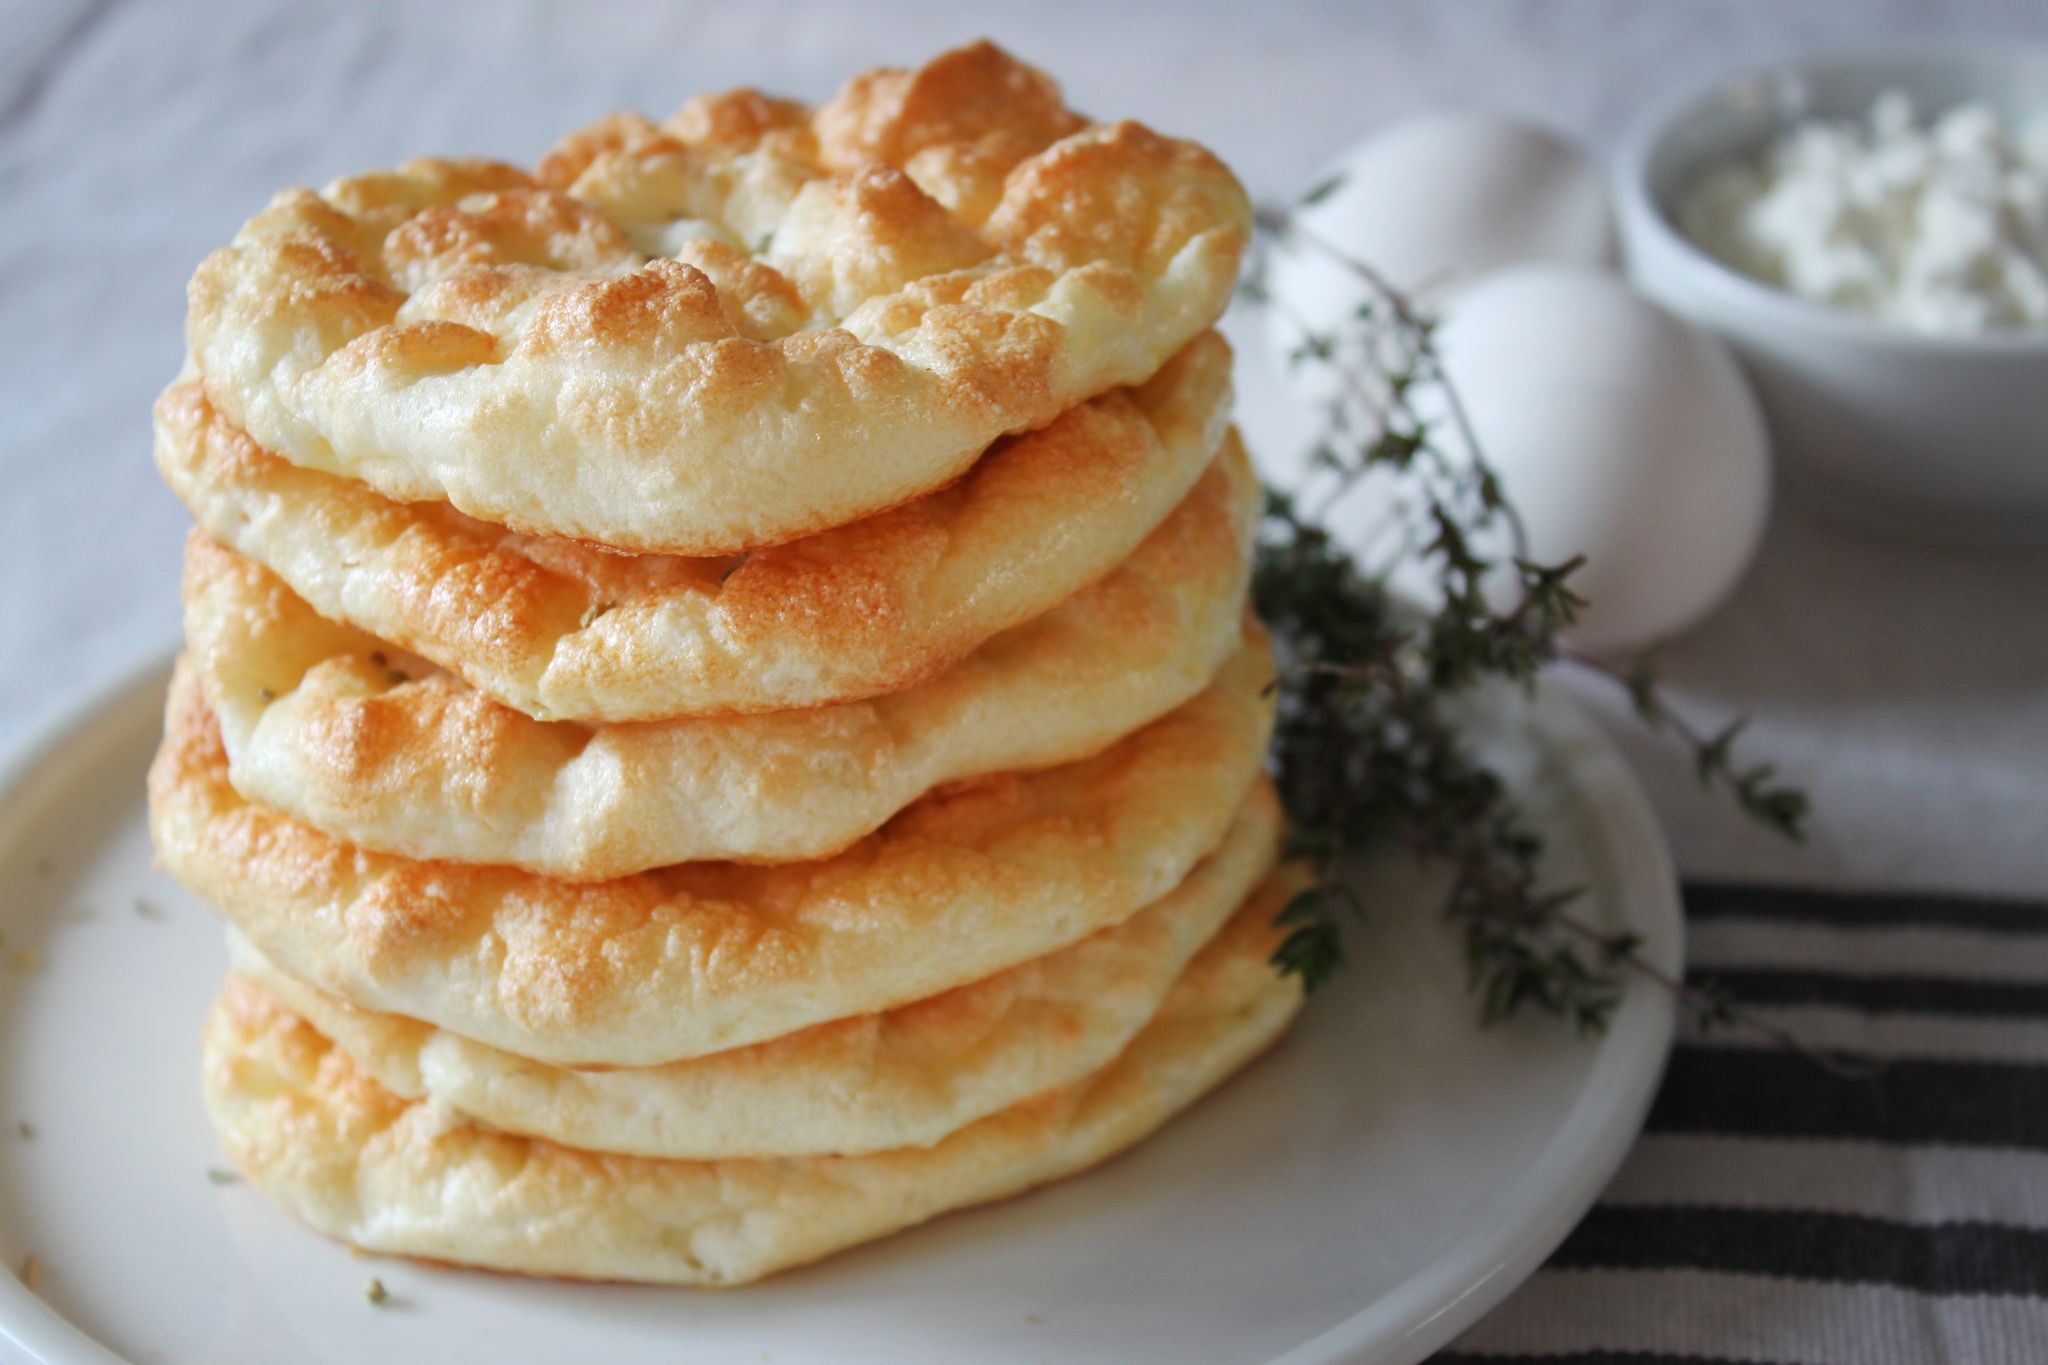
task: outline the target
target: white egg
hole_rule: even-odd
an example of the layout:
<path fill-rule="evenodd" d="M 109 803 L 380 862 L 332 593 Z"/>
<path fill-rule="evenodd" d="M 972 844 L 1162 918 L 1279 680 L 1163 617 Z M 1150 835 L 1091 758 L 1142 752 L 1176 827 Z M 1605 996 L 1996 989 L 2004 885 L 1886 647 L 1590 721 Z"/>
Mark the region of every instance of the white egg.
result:
<path fill-rule="evenodd" d="M 1616 260 L 1616 240 L 1605 181 L 1585 154 L 1561 136 L 1501 115 L 1476 112 L 1440 112 L 1402 122 L 1364 140 L 1339 157 L 1330 171 L 1342 181 L 1326 198 L 1297 212 L 1303 231 L 1368 265 L 1396 287 L 1436 307 L 1484 273 L 1506 265 L 1543 259 L 1609 266 Z M 1276 306 L 1269 312 L 1269 338 L 1284 360 L 1307 334 L 1355 329 L 1355 312 L 1371 296 L 1368 286 L 1322 250 L 1301 243 L 1275 250 L 1268 279 Z M 1329 395 L 1328 377 L 1314 366 L 1289 367 L 1292 384 L 1311 399 Z"/>
<path fill-rule="evenodd" d="M 1765 521 L 1769 492 L 1768 437 L 1756 399 L 1721 343 L 1635 294 L 1614 275 L 1581 267 L 1532 264 L 1497 272 L 1465 291 L 1446 313 L 1437 337 L 1445 372 L 1458 393 L 1479 443 L 1526 527 L 1531 555 L 1540 563 L 1586 556 L 1572 584 L 1591 603 L 1566 638 L 1574 648 L 1597 655 L 1632 650 L 1676 634 L 1703 616 L 1731 590 L 1753 556 Z"/>

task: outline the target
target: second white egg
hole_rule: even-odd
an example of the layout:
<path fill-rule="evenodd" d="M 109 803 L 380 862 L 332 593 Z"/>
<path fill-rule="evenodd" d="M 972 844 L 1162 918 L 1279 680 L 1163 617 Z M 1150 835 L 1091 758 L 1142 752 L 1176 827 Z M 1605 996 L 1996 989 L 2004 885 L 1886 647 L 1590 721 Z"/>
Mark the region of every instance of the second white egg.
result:
<path fill-rule="evenodd" d="M 1636 295 L 1612 274 L 1580 268 L 1538 264 L 1495 273 L 1464 292 L 1448 310 L 1436 338 L 1446 374 L 1460 397 L 1480 445 L 1527 529 L 1531 557 L 1541 563 L 1586 556 L 1572 584 L 1591 604 L 1567 637 L 1573 647 L 1596 655 L 1633 650 L 1682 631 L 1726 597 L 1753 556 L 1767 513 L 1769 482 L 1768 440 L 1758 404 L 1732 359 L 1718 341 Z"/>

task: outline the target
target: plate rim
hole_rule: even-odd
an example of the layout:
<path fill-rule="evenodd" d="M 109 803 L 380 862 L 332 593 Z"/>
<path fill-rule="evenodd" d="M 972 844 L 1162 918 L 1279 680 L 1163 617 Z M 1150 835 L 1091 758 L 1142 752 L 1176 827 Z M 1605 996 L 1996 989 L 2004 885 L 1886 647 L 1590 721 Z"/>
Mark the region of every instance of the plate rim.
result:
<path fill-rule="evenodd" d="M 1351 1365 L 1371 1361 L 1422 1361 L 1486 1315 L 1534 1273 L 1598 1199 L 1637 1140 L 1662 1076 L 1676 1030 L 1678 1007 L 1673 995 L 1638 981 L 1626 991 L 1570 1111 L 1512 1189 L 1524 1193 L 1507 1206 L 1518 1215 L 1501 1218 L 1487 1235 L 1461 1237 L 1394 1291 L 1266 1365 Z M 1642 952 L 1652 964 L 1674 976 L 1683 974 L 1684 924 L 1677 874 L 1663 831 L 1645 792 L 1611 738 L 1553 677 L 1539 681 L 1527 720 L 1549 749 L 1571 748 L 1568 764 L 1575 790 L 1597 816 L 1599 829 L 1620 867 L 1616 877 L 1628 927 L 1643 937 Z"/>
<path fill-rule="evenodd" d="M 10 742 L 0 748 L 0 805 L 11 803 L 25 784 L 60 758 L 60 751 L 96 716 L 143 702 L 144 696 L 167 683 L 176 650 L 158 637 L 135 649 L 93 681 L 31 715 Z M 135 1365 L 101 1343 L 23 1284 L 10 1266 L 0 1277 L 0 1346 L 20 1352 L 25 1365 Z"/>
<path fill-rule="evenodd" d="M 1330 1328 L 1270 1359 L 1267 1365 L 1354 1365 L 1369 1361 L 1421 1361 L 1493 1309 L 1536 1270 L 1595 1202 L 1635 1143 L 1657 1088 L 1677 1025 L 1677 1002 L 1670 994 L 1639 983 L 1625 993 L 1570 1110 L 1512 1188 L 1514 1195 L 1487 1234 L 1462 1236 L 1396 1288 Z M 1561 754 L 1576 797 L 1587 808 L 1617 869 L 1614 881 L 1628 926 L 1644 938 L 1644 953 L 1659 967 L 1676 975 L 1683 963 L 1683 921 L 1677 876 L 1663 832 L 1646 795 L 1615 744 L 1557 680 L 1545 678 L 1524 710 L 1525 724 L 1552 754 Z M 155 640 L 89 685 L 33 716 L 0 752 L 0 804 L 9 802 L 98 716 L 137 703 L 165 685 L 177 650 Z M 132 1365 L 8 1274 L 0 1274 L 0 1345 L 21 1353 L 28 1365 Z"/>

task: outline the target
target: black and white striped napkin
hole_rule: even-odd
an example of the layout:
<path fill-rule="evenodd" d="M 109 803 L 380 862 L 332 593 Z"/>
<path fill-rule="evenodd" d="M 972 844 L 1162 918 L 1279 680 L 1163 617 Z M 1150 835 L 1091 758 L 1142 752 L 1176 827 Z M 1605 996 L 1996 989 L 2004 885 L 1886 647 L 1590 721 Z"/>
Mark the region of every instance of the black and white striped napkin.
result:
<path fill-rule="evenodd" d="M 1687 887 L 1689 974 L 1719 980 L 1743 1001 L 1813 1044 L 1885 1061 L 1872 1079 L 1841 1078 L 1796 1055 L 1732 1030 L 1683 1031 L 1641 1140 L 1602 1199 L 1534 1278 L 1436 1360 L 1436 1365 L 1579 1362 L 1585 1365 L 1846 1365 L 2043 1365 L 2048 1362 L 2048 905 L 1692 884 Z"/>

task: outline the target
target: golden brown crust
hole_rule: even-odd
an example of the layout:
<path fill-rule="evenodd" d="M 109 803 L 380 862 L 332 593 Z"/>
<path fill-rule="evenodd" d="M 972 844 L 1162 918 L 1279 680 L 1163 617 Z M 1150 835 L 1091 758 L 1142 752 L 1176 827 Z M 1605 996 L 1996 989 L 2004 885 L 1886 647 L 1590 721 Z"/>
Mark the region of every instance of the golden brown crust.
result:
<path fill-rule="evenodd" d="M 920 70 L 866 72 L 815 112 L 746 91 L 691 103 L 665 125 L 616 114 L 569 138 L 530 175 L 499 163 L 428 161 L 281 195 L 201 265 L 190 287 L 187 339 L 211 400 L 261 443 L 304 467 L 357 477 L 399 501 L 440 499 L 491 523 L 641 551 L 711 556 L 782 543 L 892 507 L 958 477 L 997 436 L 1042 426 L 1079 401 L 1146 377 L 1218 316 L 1227 302 L 1252 219 L 1242 187 L 1209 152 L 1130 123 L 1090 124 L 1063 108 L 1051 80 L 985 43 L 943 54 Z"/>
<path fill-rule="evenodd" d="M 619 555 L 572 542 L 511 534 L 436 503 L 394 503 L 356 482 L 300 468 L 268 453 L 218 413 L 195 381 L 176 383 L 157 404 L 157 466 L 206 533 L 273 570 L 320 612 L 428 658 L 509 706 L 542 719 L 621 721 L 823 705 L 899 690 L 936 676 L 993 635 L 1048 610 L 1125 559 L 1197 481 L 1228 420 L 1230 353 L 1218 336 L 1198 337 L 1146 384 L 1098 397 L 1036 432 L 1001 443 L 960 482 L 889 512 L 738 560 Z M 1250 468 L 1233 436 L 1224 440 L 1221 478 L 1249 482 Z"/>
<path fill-rule="evenodd" d="M 426 1101 L 407 1103 L 355 1067 L 345 1053 L 252 985 L 232 976 L 209 1020 L 205 1049 L 205 1101 L 230 1159 L 264 1195 L 320 1230 L 365 1249 L 555 1277 L 732 1286 L 916 1224 L 947 1210 L 998 1198 L 1085 1168 L 1135 1143 L 1257 1054 L 1282 1032 L 1299 1007 L 1299 988 L 1267 965 L 1276 938 L 1268 914 L 1241 915 L 1188 967 L 1155 1017 L 1120 1056 L 1094 1075 L 971 1123 L 936 1144 L 855 1156 L 683 1161 L 599 1154 L 456 1122 Z"/>
<path fill-rule="evenodd" d="M 867 701 L 802 710 L 599 726 L 535 721 L 379 639 L 320 617 L 273 574 L 194 532 L 188 541 L 184 588 L 187 645 L 220 726 L 235 788 L 245 796 L 356 845 L 416 857 L 511 865 L 583 882 L 694 860 L 794 861 L 836 854 L 934 786 L 1003 771 L 1049 767 L 1086 757 L 1197 694 L 1238 644 L 1258 489 L 1246 470 L 1219 465 L 1121 566 L 1045 615 L 1002 634 L 928 684 Z"/>
<path fill-rule="evenodd" d="M 832 860 L 765 867 L 700 862 L 591 885 L 560 882 L 505 868 L 414 861 L 363 851 L 241 799 L 231 786 L 217 728 L 189 666 L 173 678 L 164 742 L 150 775 L 152 838 L 165 867 L 288 972 L 360 1007 L 416 1017 L 514 1053 L 561 1064 L 652 1065 L 760 1041 L 817 1023 L 924 997 L 1059 949 L 1163 896 L 1220 843 L 1244 800 L 1273 801 L 1257 778 L 1271 726 L 1270 661 L 1263 637 L 1240 652 L 1202 695 L 1092 758 L 1039 773 L 1002 775 L 931 794 Z"/>
<path fill-rule="evenodd" d="M 1286 898 L 1282 878 L 1252 894 L 1274 859 L 1279 831 L 1262 803 L 1239 820 L 1221 846 L 1165 898 L 1074 945 L 987 978 L 887 1011 L 836 1020 L 762 1043 L 659 1067 L 592 1070 L 556 1067 L 503 1052 L 401 1016 L 360 1011 L 282 972 L 230 931 L 233 966 L 329 1037 L 380 1084 L 407 1100 L 426 1098 L 487 1127 L 586 1149 L 676 1159 L 852 1154 L 934 1144 L 962 1126 L 1048 1090 L 1073 1083 L 1110 1062 L 1154 1015 L 1185 966 L 1236 912 L 1257 928 L 1270 923 Z"/>

